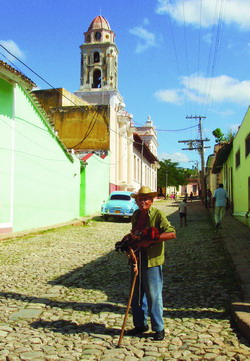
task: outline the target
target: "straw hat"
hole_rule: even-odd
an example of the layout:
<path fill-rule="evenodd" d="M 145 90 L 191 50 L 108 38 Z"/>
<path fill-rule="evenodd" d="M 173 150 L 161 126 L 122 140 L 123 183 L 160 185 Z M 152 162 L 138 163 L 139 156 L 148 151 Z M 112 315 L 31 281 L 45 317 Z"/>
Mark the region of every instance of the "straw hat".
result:
<path fill-rule="evenodd" d="M 158 195 L 158 192 L 152 192 L 151 189 L 145 186 L 142 186 L 138 191 L 137 193 L 133 193 L 132 192 L 131 197 L 136 199 L 139 195 L 148 195 L 152 197 L 153 198 Z"/>

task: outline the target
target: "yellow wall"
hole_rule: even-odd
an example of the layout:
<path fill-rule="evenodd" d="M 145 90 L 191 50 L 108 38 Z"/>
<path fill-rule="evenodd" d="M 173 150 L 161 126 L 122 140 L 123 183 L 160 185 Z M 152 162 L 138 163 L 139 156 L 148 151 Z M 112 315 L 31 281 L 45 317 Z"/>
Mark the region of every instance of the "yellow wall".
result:
<path fill-rule="evenodd" d="M 110 148 L 109 132 L 110 122 L 110 108 L 106 105 L 90 105 L 85 101 L 63 88 L 59 89 L 54 89 L 35 91 L 34 93 L 50 117 L 53 123 L 55 128 L 58 132 L 58 136 L 67 148 L 90 150 L 109 150 Z"/>
<path fill-rule="evenodd" d="M 33 93 L 37 98 L 42 105 L 44 109 L 48 112 L 50 108 L 56 107 L 69 106 L 74 106 L 76 105 L 81 106 L 88 105 L 88 103 L 82 99 L 76 96 L 72 93 L 63 88 L 59 88 L 55 89 L 51 89 L 35 91 Z"/>
<path fill-rule="evenodd" d="M 67 148 L 82 149 L 97 149 L 105 150 L 109 149 L 109 106 L 85 106 L 83 110 L 76 107 L 71 107 L 63 112 L 60 108 L 53 113 L 52 118 L 55 128 L 58 132 L 59 137 L 66 146 Z"/>

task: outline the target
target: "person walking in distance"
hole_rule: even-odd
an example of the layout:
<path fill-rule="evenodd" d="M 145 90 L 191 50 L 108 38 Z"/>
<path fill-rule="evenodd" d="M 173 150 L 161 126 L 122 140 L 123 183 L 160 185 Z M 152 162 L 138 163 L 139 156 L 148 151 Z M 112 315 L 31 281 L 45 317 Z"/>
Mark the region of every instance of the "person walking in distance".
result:
<path fill-rule="evenodd" d="M 186 227 L 187 225 L 187 200 L 185 197 L 182 202 L 179 205 L 179 210 L 180 222 L 180 226 L 182 227 L 183 220 L 184 218 L 184 223 Z"/>
<path fill-rule="evenodd" d="M 229 203 L 227 191 L 222 187 L 224 187 L 222 183 L 220 183 L 218 187 L 215 191 L 214 193 L 213 204 L 215 208 L 214 217 L 215 221 L 216 229 L 221 228 L 222 228 L 222 221 L 226 211 L 228 208 Z"/>

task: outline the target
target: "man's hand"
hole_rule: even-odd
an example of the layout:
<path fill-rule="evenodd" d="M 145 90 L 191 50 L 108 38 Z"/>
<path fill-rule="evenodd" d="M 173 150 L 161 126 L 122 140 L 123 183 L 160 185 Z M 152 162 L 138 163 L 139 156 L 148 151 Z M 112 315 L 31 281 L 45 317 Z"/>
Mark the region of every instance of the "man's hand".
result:
<path fill-rule="evenodd" d="M 128 247 L 128 251 L 126 253 L 129 259 L 130 258 L 131 260 L 133 265 L 133 269 L 134 273 L 136 273 L 138 276 L 138 265 L 137 258 L 135 254 L 133 249 L 130 247 Z"/>

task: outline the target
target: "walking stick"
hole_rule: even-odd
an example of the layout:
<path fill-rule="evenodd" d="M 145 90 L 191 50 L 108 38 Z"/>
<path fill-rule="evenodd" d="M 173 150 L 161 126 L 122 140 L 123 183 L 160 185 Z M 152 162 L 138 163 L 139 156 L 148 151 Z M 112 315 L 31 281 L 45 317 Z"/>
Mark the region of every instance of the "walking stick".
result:
<path fill-rule="evenodd" d="M 122 339 L 124 334 L 126 322 L 127 320 L 131 304 L 137 277 L 138 273 L 138 268 L 136 255 L 131 247 L 129 247 L 129 256 L 132 260 L 134 268 L 134 275 L 130 290 L 130 293 L 127 306 L 126 311 L 124 318 L 122 327 L 117 347 L 120 347 L 121 345 Z"/>

